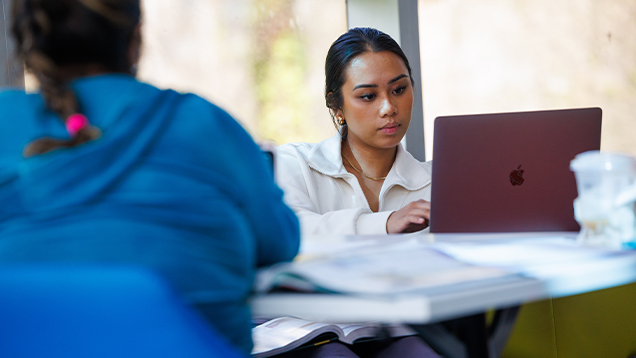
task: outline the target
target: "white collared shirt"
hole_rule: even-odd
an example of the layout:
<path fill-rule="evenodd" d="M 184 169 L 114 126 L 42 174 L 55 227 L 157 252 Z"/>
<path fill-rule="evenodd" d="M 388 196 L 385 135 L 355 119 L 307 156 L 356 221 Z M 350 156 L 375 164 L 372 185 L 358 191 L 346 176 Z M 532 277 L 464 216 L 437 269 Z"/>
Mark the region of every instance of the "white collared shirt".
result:
<path fill-rule="evenodd" d="M 420 198 L 430 202 L 431 162 L 419 162 L 399 144 L 395 161 L 382 186 L 379 197 L 379 209 L 377 213 L 372 212 L 360 185 L 356 177 L 344 168 L 341 156 L 341 135 L 336 135 L 319 143 L 289 143 L 276 147 L 276 182 L 285 191 L 284 201 L 298 214 L 302 235 L 332 234 L 341 235 L 386 234 L 386 222 L 391 213 Z"/>

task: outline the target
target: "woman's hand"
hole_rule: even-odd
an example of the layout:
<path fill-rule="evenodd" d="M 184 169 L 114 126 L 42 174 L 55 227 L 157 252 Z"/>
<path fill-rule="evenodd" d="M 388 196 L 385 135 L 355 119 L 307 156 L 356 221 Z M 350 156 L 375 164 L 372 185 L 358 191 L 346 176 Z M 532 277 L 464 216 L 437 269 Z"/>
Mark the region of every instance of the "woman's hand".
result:
<path fill-rule="evenodd" d="M 403 233 L 409 233 L 422 230 L 428 227 L 430 215 L 430 202 L 421 199 L 410 203 L 404 207 L 392 213 L 389 217 L 386 226 L 388 234 Z"/>

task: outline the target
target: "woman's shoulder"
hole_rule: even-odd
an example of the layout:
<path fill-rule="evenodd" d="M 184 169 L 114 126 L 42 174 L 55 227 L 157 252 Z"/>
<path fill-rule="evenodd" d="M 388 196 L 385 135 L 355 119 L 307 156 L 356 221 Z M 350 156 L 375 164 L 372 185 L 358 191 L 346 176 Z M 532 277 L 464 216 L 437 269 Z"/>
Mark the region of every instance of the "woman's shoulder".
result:
<path fill-rule="evenodd" d="M 430 161 L 423 162 L 415 158 L 406 150 L 402 147 L 399 147 L 394 166 L 396 173 L 403 181 L 403 186 L 412 190 L 426 186 L 431 182 L 432 174 L 432 162 Z"/>
<path fill-rule="evenodd" d="M 417 167 L 424 173 L 425 173 L 429 176 L 433 175 L 432 174 L 432 161 L 420 161 L 414 158 L 413 158 L 416 163 Z"/>
<path fill-rule="evenodd" d="M 159 91 L 157 98 L 169 98 L 172 104 L 171 115 L 173 119 L 170 129 L 173 135 L 189 138 L 201 137 L 206 142 L 222 141 L 239 138 L 243 140 L 251 139 L 251 137 L 241 123 L 227 110 L 205 98 L 197 94 L 189 92 L 180 92 L 173 89 L 158 89 L 153 86 L 141 83 L 141 85 L 149 86 L 149 91 Z"/>
<path fill-rule="evenodd" d="M 279 153 L 290 154 L 294 154 L 306 156 L 316 147 L 317 143 L 299 142 L 288 142 L 290 143 L 285 143 L 277 146 L 276 151 Z"/>
<path fill-rule="evenodd" d="M 331 137 L 329 138 L 317 143 L 301 142 L 291 142 L 279 145 L 277 148 L 277 152 L 284 154 L 289 154 L 303 157 L 307 159 L 316 155 L 325 155 L 325 153 L 335 151 L 339 152 L 340 148 L 339 138 Z"/>
<path fill-rule="evenodd" d="M 432 172 L 432 160 L 423 162 L 418 161 L 421 166 L 427 171 L 430 173 Z"/>
<path fill-rule="evenodd" d="M 327 175 L 336 175 L 341 173 L 343 169 L 340 157 L 340 142 L 341 140 L 339 136 L 335 136 L 318 143 L 294 142 L 281 145 L 277 148 L 277 160 L 280 165 L 278 167 L 282 170 L 289 168 L 305 167 Z"/>
<path fill-rule="evenodd" d="M 306 166 L 309 160 L 310 154 L 317 143 L 297 142 L 290 142 L 277 146 L 275 149 L 275 158 L 278 175 L 285 175 L 294 168 L 302 167 Z M 282 170 L 283 174 L 279 174 Z"/>
<path fill-rule="evenodd" d="M 92 97 L 104 95 L 110 92 L 124 93 L 132 96 L 137 101 L 151 100 L 164 101 L 171 98 L 171 102 L 177 112 L 181 111 L 195 117 L 202 114 L 212 114 L 219 118 L 226 118 L 231 117 L 227 112 L 218 106 L 204 98 L 196 94 L 188 92 L 182 92 L 169 88 L 160 88 L 155 85 L 126 74 L 102 74 L 104 75 L 91 76 L 78 79 L 73 82 L 73 87 L 81 94 L 86 93 L 90 93 Z"/>
<path fill-rule="evenodd" d="M 235 123 L 236 119 L 226 110 L 218 105 L 204 98 L 197 94 L 191 93 L 184 93 L 176 92 L 173 90 L 166 90 L 169 91 L 175 92 L 179 99 L 177 111 L 183 116 L 191 116 L 192 119 L 199 117 L 200 119 L 202 117 L 207 119 L 209 124 L 209 120 L 220 121 L 224 122 L 228 121 Z"/>

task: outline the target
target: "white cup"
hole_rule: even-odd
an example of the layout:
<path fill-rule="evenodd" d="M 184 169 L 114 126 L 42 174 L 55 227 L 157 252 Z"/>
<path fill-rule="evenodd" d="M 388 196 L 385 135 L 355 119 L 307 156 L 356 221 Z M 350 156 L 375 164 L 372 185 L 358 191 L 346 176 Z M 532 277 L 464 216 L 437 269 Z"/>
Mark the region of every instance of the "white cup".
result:
<path fill-rule="evenodd" d="M 578 155 L 570 162 L 570 168 L 575 174 L 577 184 L 578 196 L 574 202 L 574 208 L 575 218 L 581 226 L 579 240 L 584 243 L 618 248 L 636 239 L 636 217 L 634 207 L 636 199 L 636 158 L 626 153 L 593 151 L 588 151 Z"/>

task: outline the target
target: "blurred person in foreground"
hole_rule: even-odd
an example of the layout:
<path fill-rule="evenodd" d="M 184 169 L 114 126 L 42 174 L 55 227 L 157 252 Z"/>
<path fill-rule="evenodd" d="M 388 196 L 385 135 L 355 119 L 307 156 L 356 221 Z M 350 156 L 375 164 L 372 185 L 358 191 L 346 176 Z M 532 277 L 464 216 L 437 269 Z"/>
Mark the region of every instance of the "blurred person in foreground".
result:
<path fill-rule="evenodd" d="M 297 217 L 282 201 L 282 192 L 273 182 L 271 172 L 257 146 L 240 125 L 223 110 L 195 95 L 159 89 L 136 80 L 134 74 L 141 43 L 140 24 L 141 12 L 139 0 L 15 0 L 13 10 L 13 30 L 19 53 L 29 71 L 35 75 L 40 85 L 39 93 L 28 94 L 21 90 L 5 90 L 0 93 L 0 263 L 131 263 L 151 268 L 166 278 L 181 295 L 195 306 L 219 332 L 247 355 L 252 349 L 250 312 L 247 301 L 257 267 L 293 259 L 299 247 L 299 231 Z"/>

